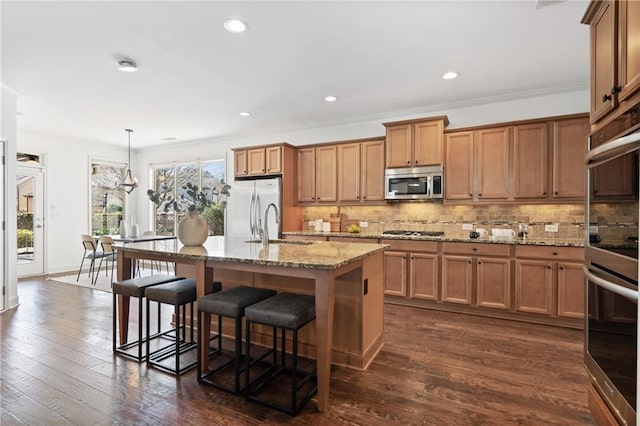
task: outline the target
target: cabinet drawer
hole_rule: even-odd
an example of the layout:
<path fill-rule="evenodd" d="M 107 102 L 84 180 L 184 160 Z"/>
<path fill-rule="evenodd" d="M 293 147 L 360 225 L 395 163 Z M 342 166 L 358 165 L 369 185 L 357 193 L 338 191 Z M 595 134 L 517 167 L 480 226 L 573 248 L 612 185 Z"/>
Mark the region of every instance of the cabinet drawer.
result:
<path fill-rule="evenodd" d="M 443 253 L 447 254 L 452 253 L 470 255 L 479 255 L 502 256 L 510 256 L 510 244 L 473 243 L 461 243 L 445 242 L 443 245 Z"/>
<path fill-rule="evenodd" d="M 359 243 L 378 243 L 378 239 L 376 238 L 353 237 L 330 237 L 330 241 L 337 242 Z"/>
<path fill-rule="evenodd" d="M 381 242 L 383 244 L 389 244 L 390 246 L 389 250 L 401 251 L 410 252 L 425 252 L 438 253 L 438 242 L 432 241 L 410 241 L 406 240 L 386 239 L 382 239 Z"/>
<path fill-rule="evenodd" d="M 568 247 L 540 246 L 516 246 L 516 257 L 521 258 L 530 258 L 548 260 L 554 260 L 558 259 L 567 260 L 571 260 L 581 262 L 584 260 L 584 248 Z"/>

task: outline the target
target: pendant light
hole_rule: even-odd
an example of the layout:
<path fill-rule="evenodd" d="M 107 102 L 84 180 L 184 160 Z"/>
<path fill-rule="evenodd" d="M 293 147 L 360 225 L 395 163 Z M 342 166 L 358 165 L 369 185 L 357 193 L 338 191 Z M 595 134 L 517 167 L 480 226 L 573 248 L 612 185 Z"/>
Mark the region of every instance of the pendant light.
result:
<path fill-rule="evenodd" d="M 133 131 L 132 129 L 125 129 L 126 132 L 128 132 L 128 158 L 127 169 L 125 173 L 124 177 L 122 181 L 118 186 L 119 188 L 123 190 L 129 195 L 138 185 L 137 178 L 134 177 L 130 167 L 131 149 L 130 136 Z"/>

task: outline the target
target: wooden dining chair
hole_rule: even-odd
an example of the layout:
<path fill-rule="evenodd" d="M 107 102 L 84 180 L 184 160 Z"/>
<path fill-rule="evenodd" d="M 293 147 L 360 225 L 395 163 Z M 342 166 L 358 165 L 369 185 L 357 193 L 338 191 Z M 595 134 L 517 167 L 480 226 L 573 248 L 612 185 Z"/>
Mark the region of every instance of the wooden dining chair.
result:
<path fill-rule="evenodd" d="M 94 283 L 95 263 L 96 259 L 101 259 L 105 256 L 104 252 L 98 250 L 98 246 L 95 237 L 88 235 L 82 234 L 81 238 L 84 250 L 81 264 L 78 273 L 77 280 L 78 282 L 81 274 L 85 259 L 90 260 L 89 271 L 89 276 L 91 283 Z"/>
<path fill-rule="evenodd" d="M 102 249 L 103 256 L 100 257 L 100 261 L 98 265 L 97 273 L 95 275 L 93 283 L 95 285 L 97 281 L 99 275 L 103 260 L 107 261 L 106 262 L 105 267 L 105 272 L 108 276 L 108 265 L 111 261 L 111 265 L 110 286 L 111 286 L 113 282 L 113 277 L 114 265 L 116 258 L 115 248 L 113 246 L 115 242 L 112 237 L 105 235 L 100 236 L 100 242 Z"/>

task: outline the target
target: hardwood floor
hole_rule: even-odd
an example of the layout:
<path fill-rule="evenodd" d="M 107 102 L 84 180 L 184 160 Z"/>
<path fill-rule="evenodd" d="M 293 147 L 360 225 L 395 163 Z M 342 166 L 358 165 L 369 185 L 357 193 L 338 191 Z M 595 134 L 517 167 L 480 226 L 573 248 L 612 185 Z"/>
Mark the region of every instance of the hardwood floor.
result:
<path fill-rule="evenodd" d="M 368 370 L 363 372 L 337 367 L 332 369 L 331 410 L 327 415 L 316 412 L 315 401 L 311 401 L 297 417 L 292 417 L 197 383 L 194 369 L 178 378 L 113 355 L 111 349 L 111 294 L 41 279 L 28 279 L 18 283 L 21 306 L 1 315 L 1 351 L 0 425 L 113 424 L 279 424 L 329 425 L 344 424 L 501 425 L 514 424 L 537 425 L 583 425 L 594 424 L 587 407 L 587 378 L 582 363 L 582 331 L 389 305 L 385 309 L 385 346 Z"/>

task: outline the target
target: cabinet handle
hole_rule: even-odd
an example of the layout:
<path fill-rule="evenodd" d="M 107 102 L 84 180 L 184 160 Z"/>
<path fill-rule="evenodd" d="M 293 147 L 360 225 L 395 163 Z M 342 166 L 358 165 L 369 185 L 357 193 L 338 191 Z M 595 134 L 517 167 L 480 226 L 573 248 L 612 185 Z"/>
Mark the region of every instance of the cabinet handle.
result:
<path fill-rule="evenodd" d="M 611 90 L 611 95 L 614 95 L 620 92 L 622 88 L 621 86 L 613 86 Z"/>
<path fill-rule="evenodd" d="M 410 164 L 410 161 L 407 161 L 407 164 Z"/>
<path fill-rule="evenodd" d="M 468 261 L 468 264 L 471 264 L 471 261 Z"/>
<path fill-rule="evenodd" d="M 546 191 L 543 191 L 543 195 L 547 195 Z"/>
<path fill-rule="evenodd" d="M 418 160 L 415 160 L 415 164 L 418 164 Z"/>
<path fill-rule="evenodd" d="M 556 192 L 555 190 L 554 195 L 558 195 L 559 194 L 557 190 Z"/>
<path fill-rule="evenodd" d="M 565 269 L 563 268 L 565 267 L 561 266 L 558 268 L 562 271 Z"/>
<path fill-rule="evenodd" d="M 411 260 L 415 260 L 414 256 L 411 256 Z"/>
<path fill-rule="evenodd" d="M 556 256 L 559 254 L 557 252 L 553 252 L 552 255 Z"/>
<path fill-rule="evenodd" d="M 474 195 L 470 193 L 469 196 L 472 197 Z"/>
<path fill-rule="evenodd" d="M 366 196 L 363 196 L 363 199 L 366 199 Z"/>
<path fill-rule="evenodd" d="M 608 94 L 604 94 L 602 97 L 602 101 L 603 103 L 608 101 L 612 99 L 612 96 Z"/>
<path fill-rule="evenodd" d="M 480 197 L 482 197 L 482 194 L 480 193 L 477 195 Z"/>
<path fill-rule="evenodd" d="M 547 269 L 551 269 L 551 266 L 549 265 L 547 265 Z"/>
<path fill-rule="evenodd" d="M 477 251 L 477 248 L 473 247 L 475 248 L 472 248 L 472 251 Z"/>
<path fill-rule="evenodd" d="M 483 263 L 480 261 L 478 261 L 478 265 L 481 265 Z"/>

